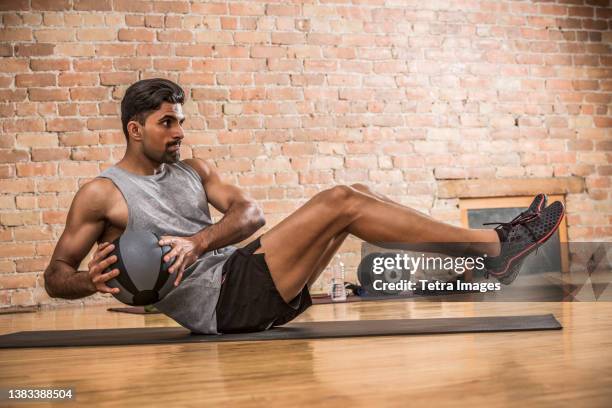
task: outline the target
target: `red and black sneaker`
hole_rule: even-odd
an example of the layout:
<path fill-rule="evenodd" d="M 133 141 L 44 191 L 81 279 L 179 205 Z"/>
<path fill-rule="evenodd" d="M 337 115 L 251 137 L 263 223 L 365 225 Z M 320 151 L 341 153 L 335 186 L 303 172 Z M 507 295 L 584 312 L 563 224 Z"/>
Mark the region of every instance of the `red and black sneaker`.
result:
<path fill-rule="evenodd" d="M 538 213 L 538 214 L 546 207 L 547 203 L 547 197 L 544 193 L 541 193 L 537 194 L 532 202 L 528 208 L 525 212 L 531 212 Z"/>
<path fill-rule="evenodd" d="M 486 269 L 485 278 L 491 275 L 497 278 L 502 284 L 510 284 L 515 280 L 525 257 L 549 239 L 558 228 L 564 215 L 564 207 L 561 202 L 557 201 L 540 211 L 527 210 L 509 222 L 488 224 L 499 224 L 495 229 L 500 237 L 501 245 L 501 251 L 499 256 L 486 259 L 485 264 Z M 532 205 L 534 208 L 541 208 L 540 204 Z"/>

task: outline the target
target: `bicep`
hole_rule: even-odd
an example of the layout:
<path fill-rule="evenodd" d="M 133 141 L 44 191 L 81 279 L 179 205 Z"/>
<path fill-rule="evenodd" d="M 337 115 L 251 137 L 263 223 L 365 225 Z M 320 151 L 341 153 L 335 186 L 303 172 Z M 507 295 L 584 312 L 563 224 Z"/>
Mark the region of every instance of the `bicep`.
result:
<path fill-rule="evenodd" d="M 192 164 L 202 179 L 202 183 L 208 200 L 211 205 L 224 214 L 234 203 L 243 202 L 251 202 L 248 196 L 238 187 L 223 180 L 220 175 L 212 165 L 200 159 L 194 159 L 188 164 Z"/>
<path fill-rule="evenodd" d="M 102 234 L 104 230 L 104 218 L 100 203 L 91 188 L 85 188 L 85 186 L 75 195 L 68 214 L 65 228 L 57 244 L 52 257 L 52 261 L 63 261 L 76 269 L 87 255 L 96 241 Z"/>
<path fill-rule="evenodd" d="M 240 202 L 249 202 L 250 200 L 240 188 L 224 181 L 217 175 L 205 181 L 204 186 L 209 202 L 218 210 L 223 213 L 224 213 L 230 208 L 232 204 Z"/>

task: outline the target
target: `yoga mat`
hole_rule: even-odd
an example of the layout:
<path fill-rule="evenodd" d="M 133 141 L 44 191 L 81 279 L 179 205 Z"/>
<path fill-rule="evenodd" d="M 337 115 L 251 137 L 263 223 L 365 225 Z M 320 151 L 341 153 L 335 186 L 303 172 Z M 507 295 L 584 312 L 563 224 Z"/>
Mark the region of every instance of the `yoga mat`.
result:
<path fill-rule="evenodd" d="M 475 317 L 461 318 L 334 321 L 293 323 L 261 332 L 217 335 L 205 335 L 191 334 L 188 330 L 178 327 L 96 329 L 80 330 L 24 331 L 0 336 L 0 348 L 61 347 L 166 344 L 209 342 L 254 341 L 273 340 L 338 338 L 347 337 L 382 336 L 425 334 L 540 330 L 551 330 L 562 329 L 561 325 L 551 313 L 547 315 Z"/>

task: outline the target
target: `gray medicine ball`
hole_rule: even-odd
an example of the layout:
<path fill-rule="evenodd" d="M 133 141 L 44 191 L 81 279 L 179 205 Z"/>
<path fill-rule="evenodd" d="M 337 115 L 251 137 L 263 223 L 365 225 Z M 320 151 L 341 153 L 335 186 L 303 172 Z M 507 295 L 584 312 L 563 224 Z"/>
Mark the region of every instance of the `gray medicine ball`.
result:
<path fill-rule="evenodd" d="M 114 248 L 109 256 L 116 255 L 118 260 L 105 270 L 108 272 L 116 268 L 120 272 L 118 276 L 106 282 L 107 286 L 120 289 L 119 294 L 112 294 L 116 298 L 127 305 L 139 306 L 152 304 L 162 299 L 174 288 L 175 274 L 170 275 L 168 270 L 174 261 L 174 257 L 167 262 L 163 262 L 163 256 L 171 250 L 170 246 L 161 247 L 158 243 L 159 238 L 154 232 L 127 230 L 113 242 Z"/>

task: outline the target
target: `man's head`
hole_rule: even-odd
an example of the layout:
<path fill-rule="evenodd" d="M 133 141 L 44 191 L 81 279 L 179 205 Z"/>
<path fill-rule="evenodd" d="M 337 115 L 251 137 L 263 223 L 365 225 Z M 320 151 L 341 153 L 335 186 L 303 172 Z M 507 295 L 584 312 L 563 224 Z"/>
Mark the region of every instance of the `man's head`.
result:
<path fill-rule="evenodd" d="M 160 163 L 168 163 L 178 161 L 180 157 L 179 148 L 184 135 L 181 126 L 184 120 L 182 109 L 185 97 L 183 89 L 178 85 L 167 79 L 156 78 L 138 81 L 128 88 L 121 103 L 121 116 L 123 131 L 128 143 L 139 143 L 141 152 L 150 160 Z"/>

